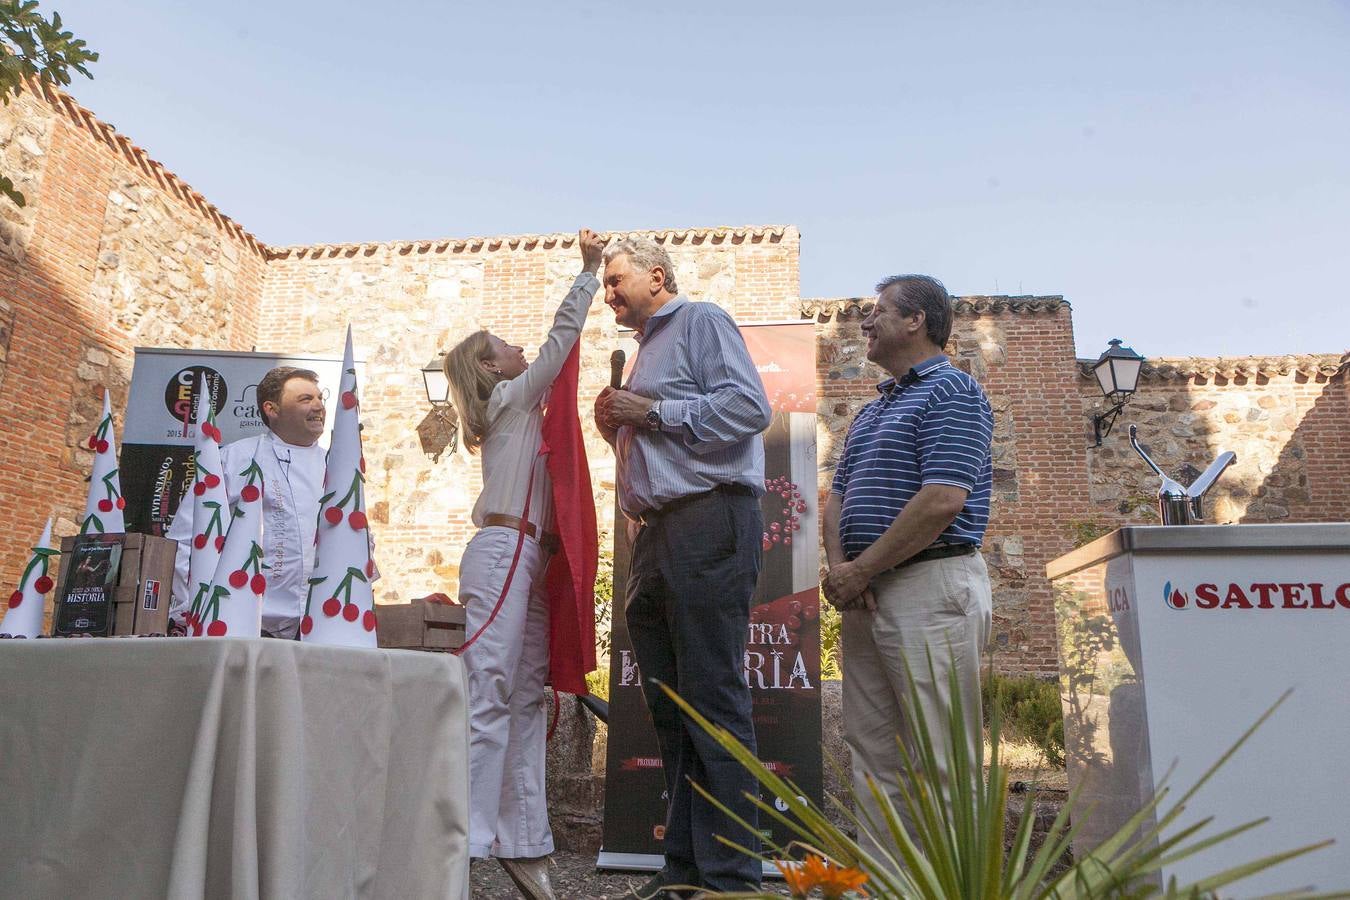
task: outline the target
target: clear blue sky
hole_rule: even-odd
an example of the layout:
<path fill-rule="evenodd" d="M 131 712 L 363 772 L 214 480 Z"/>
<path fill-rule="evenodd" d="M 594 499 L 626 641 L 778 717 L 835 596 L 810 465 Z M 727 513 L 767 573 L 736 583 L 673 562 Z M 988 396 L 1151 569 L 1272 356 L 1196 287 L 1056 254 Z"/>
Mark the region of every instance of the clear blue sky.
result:
<path fill-rule="evenodd" d="M 1341 352 L 1350 345 L 1350 2 L 1327 0 L 1126 3 L 758 2 L 286 2 L 187 3 L 164 0 L 43 0 L 102 55 L 93 80 L 74 83 L 73 93 L 270 245 L 558 231 L 787 223 L 802 229 L 802 296 L 869 295 L 877 278 L 900 270 L 937 274 L 954 293 L 1062 294 L 1073 304 L 1079 355 L 1096 356 L 1115 335 L 1147 356 Z"/>

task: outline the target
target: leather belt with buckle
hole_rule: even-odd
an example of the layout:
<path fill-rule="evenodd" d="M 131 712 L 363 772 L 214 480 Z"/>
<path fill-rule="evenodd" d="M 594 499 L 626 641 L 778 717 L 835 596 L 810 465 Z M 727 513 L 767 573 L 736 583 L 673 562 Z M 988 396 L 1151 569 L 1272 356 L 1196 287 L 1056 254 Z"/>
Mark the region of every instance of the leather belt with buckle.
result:
<path fill-rule="evenodd" d="M 551 554 L 557 552 L 560 546 L 560 536 L 555 533 L 544 533 L 540 536 L 534 523 L 526 521 L 523 529 L 526 535 L 537 540 L 542 549 Z M 488 514 L 483 518 L 483 527 L 504 527 L 518 531 L 522 530 L 522 521 L 519 517 L 503 514 Z"/>
<path fill-rule="evenodd" d="M 957 544 L 943 544 L 928 547 L 893 567 L 892 571 L 902 569 L 911 565 L 921 562 L 967 555 L 977 552 L 978 546 L 972 543 L 961 543 Z"/>

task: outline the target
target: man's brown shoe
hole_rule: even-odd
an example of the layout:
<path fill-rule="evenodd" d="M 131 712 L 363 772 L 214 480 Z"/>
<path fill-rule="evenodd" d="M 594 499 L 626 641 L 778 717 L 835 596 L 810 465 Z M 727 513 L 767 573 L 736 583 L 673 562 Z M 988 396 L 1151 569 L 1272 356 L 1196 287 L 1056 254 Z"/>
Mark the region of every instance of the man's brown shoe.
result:
<path fill-rule="evenodd" d="M 698 892 L 697 888 L 686 885 L 676 885 L 671 882 L 669 876 L 662 872 L 658 872 L 639 887 L 633 888 L 624 896 L 624 900 L 682 900 L 693 895 Z"/>

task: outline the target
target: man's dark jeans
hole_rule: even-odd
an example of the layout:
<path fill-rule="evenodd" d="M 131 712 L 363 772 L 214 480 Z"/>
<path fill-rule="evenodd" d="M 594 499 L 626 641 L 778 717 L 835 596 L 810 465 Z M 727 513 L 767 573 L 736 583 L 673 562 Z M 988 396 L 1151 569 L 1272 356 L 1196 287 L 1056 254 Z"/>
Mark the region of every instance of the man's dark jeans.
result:
<path fill-rule="evenodd" d="M 757 851 L 759 840 L 696 793 L 688 783 L 692 779 L 747 822 L 757 824 L 757 810 L 744 794 L 758 795 L 757 780 L 698 726 L 684 717 L 652 680 L 667 684 L 711 722 L 726 729 L 752 751 L 756 748 L 749 689 L 743 677 L 750 602 L 760 569 L 763 522 L 759 501 L 752 496 L 713 492 L 646 519 L 634 543 L 624 612 L 643 682 L 644 694 L 659 738 L 669 803 L 664 841 L 666 875 L 670 882 L 692 884 L 715 890 L 740 890 L 760 884 L 761 863 L 717 841 L 717 833 Z"/>

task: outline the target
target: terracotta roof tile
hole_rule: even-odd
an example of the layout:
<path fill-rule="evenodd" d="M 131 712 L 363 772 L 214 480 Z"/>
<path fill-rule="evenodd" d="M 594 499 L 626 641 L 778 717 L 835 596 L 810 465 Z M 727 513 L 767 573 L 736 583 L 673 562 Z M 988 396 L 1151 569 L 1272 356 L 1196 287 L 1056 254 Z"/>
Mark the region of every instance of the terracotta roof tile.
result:
<path fill-rule="evenodd" d="M 1070 308 L 1070 304 L 1060 296 L 976 296 L 953 297 L 955 312 L 963 316 L 975 316 L 1005 313 L 1024 314 L 1051 313 Z M 828 321 L 834 318 L 860 318 L 870 311 L 874 302 L 872 298 L 836 298 L 832 299 L 804 299 L 800 301 L 799 310 L 802 318 Z"/>
<path fill-rule="evenodd" d="M 576 243 L 576 235 L 572 233 L 552 233 L 460 238 L 446 238 L 403 241 L 305 245 L 267 248 L 268 259 L 309 259 L 366 256 L 388 253 L 401 255 L 418 254 L 453 254 L 563 248 L 570 248 Z M 797 238 L 797 230 L 794 226 L 768 225 L 602 233 L 609 239 L 636 236 L 650 237 L 667 246 L 776 243 Z"/>
<path fill-rule="evenodd" d="M 1141 378 L 1150 381 L 1185 381 L 1194 379 L 1271 377 L 1298 374 L 1311 377 L 1331 377 L 1350 367 L 1350 352 L 1343 354 L 1311 354 L 1264 357 L 1162 358 L 1147 360 L 1141 371 Z M 1095 360 L 1079 359 L 1078 363 L 1081 378 L 1093 378 L 1091 368 Z"/>

